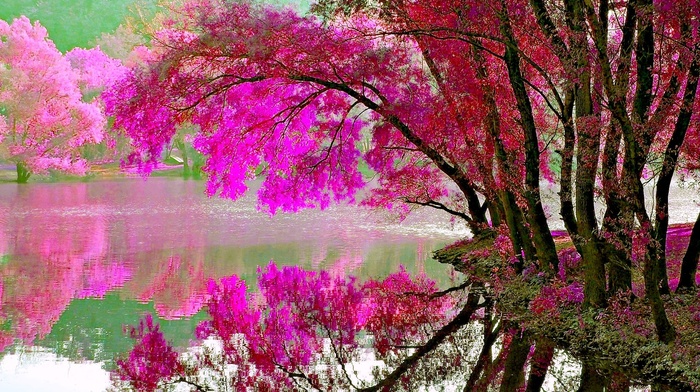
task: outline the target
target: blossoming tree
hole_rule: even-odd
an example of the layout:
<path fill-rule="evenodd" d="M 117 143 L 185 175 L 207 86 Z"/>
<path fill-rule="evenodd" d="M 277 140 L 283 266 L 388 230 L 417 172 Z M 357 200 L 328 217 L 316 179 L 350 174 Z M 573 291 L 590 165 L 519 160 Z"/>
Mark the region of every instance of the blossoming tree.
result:
<path fill-rule="evenodd" d="M 37 23 L 33 24 L 24 16 L 9 23 L 0 20 L 0 145 L 2 157 L 17 165 L 17 182 L 26 182 L 32 173 L 41 173 L 51 169 L 81 174 L 87 170 L 86 162 L 78 156 L 78 147 L 86 143 L 101 142 L 106 121 L 99 107 L 83 101 L 78 82 L 79 78 L 69 62 L 48 38 L 46 30 Z"/>
<path fill-rule="evenodd" d="M 404 214 L 416 205 L 442 209 L 465 221 L 485 248 L 455 262 L 475 281 L 489 288 L 512 338 L 520 327 L 526 331 L 513 341 L 500 366 L 508 376 L 500 386 L 506 392 L 525 385 L 524 368 L 532 344 L 549 364 L 554 344 L 584 358 L 580 391 L 601 390 L 620 375 L 689 390 L 700 378 L 695 370 L 664 365 L 660 359 L 638 354 L 671 344 L 688 348 L 697 331 L 679 318 L 672 301 L 666 262 L 670 183 L 676 172 L 697 170 L 698 111 L 697 89 L 700 72 L 699 7 L 692 1 L 525 0 L 501 1 L 444 0 L 435 2 L 339 0 L 321 0 L 314 6 L 317 18 L 243 2 L 192 0 L 172 9 L 173 17 L 155 37 L 146 66 L 136 68 L 104 96 L 108 109 L 134 141 L 135 156 L 147 171 L 181 123 L 192 122 L 201 128 L 194 145 L 207 156 L 208 192 L 235 199 L 247 190 L 245 180 L 264 174 L 259 200 L 273 212 L 325 206 L 334 201 L 355 200 L 356 192 L 367 185 L 357 168 L 361 158 L 377 173 L 378 186 L 368 191 L 364 204 L 393 208 Z M 557 207 L 582 268 L 583 308 L 578 327 L 543 328 L 545 302 L 532 295 L 522 298 L 540 319 L 527 321 L 507 306 L 517 304 L 500 295 L 521 284 L 545 281 L 555 286 L 562 262 L 543 201 L 546 182 L 558 185 Z M 628 335 L 614 327 L 615 343 L 597 341 L 605 324 L 598 315 L 636 297 L 642 297 L 655 334 L 635 351 L 609 353 Z M 693 289 L 697 272 L 697 253 L 691 241 L 681 270 L 679 289 Z M 539 292 L 565 303 L 571 290 L 555 287 Z M 529 391 L 541 388 L 541 368 L 526 381 Z M 583 346 L 574 345 L 573 332 L 588 331 Z M 360 140 L 369 136 L 372 141 L 369 151 L 359 151 Z M 651 199 L 644 191 L 645 180 L 656 185 Z M 663 375 L 651 369 L 663 366 Z"/>

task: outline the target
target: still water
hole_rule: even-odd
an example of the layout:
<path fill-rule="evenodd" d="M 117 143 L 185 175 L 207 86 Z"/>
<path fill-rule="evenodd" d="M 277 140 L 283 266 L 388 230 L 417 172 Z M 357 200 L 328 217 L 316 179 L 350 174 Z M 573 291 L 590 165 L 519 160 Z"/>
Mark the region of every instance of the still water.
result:
<path fill-rule="evenodd" d="M 425 272 L 445 286 L 449 284 L 450 270 L 429 259 L 433 251 L 468 234 L 463 227 L 452 227 L 447 216 L 427 209 L 401 223 L 390 223 L 387 216 L 354 206 L 336 206 L 324 211 L 311 210 L 292 215 L 278 214 L 275 218 L 257 210 L 254 195 L 235 202 L 204 196 L 203 183 L 166 178 L 153 178 L 71 183 L 17 185 L 0 183 L 0 391 L 101 391 L 108 385 L 108 373 L 113 357 L 129 350 L 132 342 L 121 333 L 124 324 L 135 324 L 143 313 L 152 313 L 159 319 L 167 338 L 177 345 L 186 345 L 195 325 L 203 318 L 207 280 L 235 274 L 245 278 L 249 286 L 255 286 L 256 269 L 273 259 L 280 265 L 299 264 L 306 268 L 330 270 L 333 274 L 380 278 L 404 266 L 413 273 Z"/>

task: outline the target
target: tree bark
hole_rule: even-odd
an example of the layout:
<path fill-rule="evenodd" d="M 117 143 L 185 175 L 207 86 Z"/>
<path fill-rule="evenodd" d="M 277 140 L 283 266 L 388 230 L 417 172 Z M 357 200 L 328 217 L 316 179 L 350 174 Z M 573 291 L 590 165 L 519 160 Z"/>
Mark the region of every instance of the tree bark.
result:
<path fill-rule="evenodd" d="M 532 239 L 540 265 L 540 268 L 558 270 L 558 258 L 553 238 L 551 234 L 541 199 L 539 183 L 540 179 L 540 153 L 536 125 L 534 119 L 531 102 L 528 95 L 520 66 L 520 59 L 517 46 L 505 5 L 502 12 L 500 29 L 505 39 L 505 52 L 504 57 L 508 73 L 510 85 L 515 96 L 524 134 L 525 158 L 525 190 L 524 195 L 528 205 L 527 217 L 532 235 Z"/>
<path fill-rule="evenodd" d="M 488 335 L 484 337 L 484 342 L 478 359 L 475 365 L 471 371 L 470 376 L 463 390 L 465 392 L 473 392 L 484 371 L 484 370 L 491 361 L 491 349 L 497 338 L 500 334 L 500 324 L 492 331 L 486 331 Z"/>
<path fill-rule="evenodd" d="M 629 234 L 632 230 L 634 219 L 632 211 L 615 195 L 611 195 L 608 199 L 608 206 L 606 210 L 603 225 L 603 231 L 606 233 L 611 233 L 615 243 L 606 242 L 602 242 L 602 246 L 605 248 L 604 253 L 606 259 L 608 272 L 608 282 L 607 287 L 609 296 L 613 295 L 617 293 L 631 290 L 632 286 L 632 263 L 631 254 L 632 240 Z"/>
<path fill-rule="evenodd" d="M 597 368 L 591 364 L 584 362 L 581 370 L 580 383 L 577 392 L 604 392 L 606 383 L 605 379 L 602 375 L 597 372 Z"/>
<path fill-rule="evenodd" d="M 700 65 L 698 61 L 698 47 L 696 47 L 694 57 L 688 70 L 688 75 L 681 108 L 677 117 L 673 133 L 666 148 L 661 172 L 657 184 L 655 200 L 656 210 L 655 219 L 656 223 L 654 232 L 655 240 L 659 243 L 656 266 L 656 275 L 661 277 L 661 294 L 667 294 L 671 292 L 668 283 L 667 265 L 665 252 L 669 218 L 669 212 L 668 201 L 671 182 L 676 169 L 678 158 L 689 126 L 696 97 L 696 93 L 700 74 Z M 678 85 L 677 79 L 673 77 L 671 84 Z M 670 86 L 668 92 L 674 93 Z M 691 239 L 689 247 L 693 244 Z"/>
<path fill-rule="evenodd" d="M 358 389 L 359 392 L 372 392 L 388 390 L 414 365 L 421 359 L 440 345 L 446 339 L 464 325 L 468 324 L 475 310 L 479 308 L 479 301 L 480 295 L 471 291 L 468 296 L 466 304 L 453 320 L 436 332 L 424 345 L 420 347 L 411 355 L 407 358 L 393 371 L 385 378 L 373 386 L 365 388 Z"/>
<path fill-rule="evenodd" d="M 187 154 L 186 145 L 187 144 L 182 141 L 177 141 L 177 146 L 181 153 L 183 162 L 183 175 L 184 179 L 189 179 L 192 174 L 192 172 L 190 168 L 189 161 Z"/>
<path fill-rule="evenodd" d="M 513 246 L 514 254 L 519 260 L 515 267 L 517 272 L 521 272 L 524 266 L 523 253 L 526 260 L 536 258 L 536 252 L 525 223 L 525 216 L 521 208 L 517 205 L 516 198 L 512 191 L 506 187 L 498 192 L 498 198 L 500 199 L 503 212 L 503 218 L 509 230 L 509 235 Z M 489 111 L 484 123 L 488 130 L 493 142 L 496 161 L 497 174 L 501 181 L 514 173 L 500 135 L 501 130 L 500 115 L 495 97 L 495 91 L 488 83 L 484 83 L 484 101 Z M 485 64 L 485 60 L 480 51 L 478 42 L 472 40 L 473 57 L 476 64 L 476 76 L 483 81 L 488 80 L 488 73 Z"/>
<path fill-rule="evenodd" d="M 524 366 L 528 356 L 530 348 L 530 344 L 525 337 L 519 337 L 516 332 L 512 338 L 513 339 L 510 345 L 508 354 L 505 360 L 503 375 L 499 391 L 502 392 L 514 392 L 519 390 L 523 386 L 525 381 Z"/>
<path fill-rule="evenodd" d="M 696 286 L 696 278 L 698 265 L 698 261 L 700 257 L 700 215 L 699 213 L 690 235 L 689 242 L 685 255 L 682 262 L 679 283 L 676 291 L 687 289 L 694 289 Z"/>
<path fill-rule="evenodd" d="M 604 260 L 598 241 L 598 224 L 595 213 L 594 188 L 600 154 L 600 128 L 589 122 L 594 119 L 599 119 L 599 114 L 594 112 L 591 84 L 592 76 L 586 49 L 588 44 L 585 32 L 586 24 L 582 5 L 577 2 L 565 2 L 567 23 L 574 33 L 571 45 L 572 59 L 575 70 L 579 76 L 575 91 L 575 114 L 578 121 L 576 132 L 578 138 L 576 160 L 578 165 L 575 177 L 575 189 L 576 195 L 575 206 L 578 235 L 581 239 L 578 248 L 585 266 L 584 297 L 584 305 L 599 308 L 605 307 L 607 301 L 606 294 L 606 280 Z"/>
<path fill-rule="evenodd" d="M 606 387 L 606 391 L 613 392 L 629 392 L 631 384 L 629 378 L 622 373 L 618 372 L 613 372 L 608 379 L 608 383 Z"/>
<path fill-rule="evenodd" d="M 530 361 L 530 372 L 526 388 L 526 392 L 539 392 L 543 385 L 547 373 L 553 359 L 554 350 L 554 346 L 552 342 L 545 339 L 539 339 L 536 343 L 535 351 Z"/>

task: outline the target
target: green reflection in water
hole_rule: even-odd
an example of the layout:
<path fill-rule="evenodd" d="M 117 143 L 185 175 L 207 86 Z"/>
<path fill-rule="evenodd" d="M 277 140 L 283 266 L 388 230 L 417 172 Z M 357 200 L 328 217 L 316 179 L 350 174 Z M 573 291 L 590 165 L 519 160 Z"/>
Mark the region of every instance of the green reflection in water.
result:
<path fill-rule="evenodd" d="M 102 299 L 74 299 L 63 313 L 48 335 L 36 344 L 50 349 L 60 356 L 66 357 L 75 361 L 90 360 L 97 361 L 105 361 L 104 367 L 108 369 L 113 368 L 113 356 L 126 353 L 133 347 L 133 340 L 123 333 L 123 326 L 128 325 L 136 325 L 142 315 L 153 312 L 153 303 L 141 303 L 137 301 L 122 299 L 118 293 L 110 293 Z M 175 320 L 164 320 L 154 314 L 154 320 L 158 322 L 167 339 L 177 346 L 186 346 L 193 336 L 193 331 L 197 324 L 206 318 L 206 311 L 201 311 L 191 318 Z"/>

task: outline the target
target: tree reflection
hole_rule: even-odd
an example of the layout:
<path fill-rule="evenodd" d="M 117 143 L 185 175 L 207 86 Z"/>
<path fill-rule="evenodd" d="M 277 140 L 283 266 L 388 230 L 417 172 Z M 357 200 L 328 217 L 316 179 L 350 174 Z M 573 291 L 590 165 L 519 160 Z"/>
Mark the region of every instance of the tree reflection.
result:
<path fill-rule="evenodd" d="M 68 189 L 58 188 L 48 192 L 38 192 L 18 187 L 16 196 L 24 202 L 19 213 L 7 214 L 2 231 L 6 234 L 7 262 L 0 266 L 0 279 L 3 283 L 2 302 L 4 332 L 12 338 L 3 340 L 2 350 L 15 339 L 27 344 L 46 336 L 73 298 L 103 297 L 107 291 L 123 285 L 131 277 L 131 271 L 122 263 L 108 259 L 107 223 L 104 216 L 83 214 L 78 207 L 86 202 L 88 197 L 86 184 L 75 184 Z M 46 209 L 47 205 L 61 206 L 55 210 Z"/>
<path fill-rule="evenodd" d="M 423 275 L 413 278 L 403 269 L 382 280 L 369 280 L 361 284 L 354 278 L 334 277 L 326 271 L 308 271 L 295 266 L 279 268 L 273 263 L 258 271 L 258 292 L 249 293 L 245 282 L 235 275 L 208 283 L 208 319 L 197 327 L 196 336 L 207 343 L 179 356 L 157 327 L 149 316 L 130 330 L 130 335 L 138 341 L 128 356 L 119 360 L 114 379 L 117 387 L 131 387 L 141 390 L 154 390 L 164 386 L 185 383 L 199 390 L 278 390 L 305 389 L 334 390 L 341 389 L 378 390 L 397 385 L 410 389 L 445 381 L 431 376 L 435 369 L 449 374 L 455 363 L 444 363 L 445 351 L 458 354 L 455 361 L 468 356 L 460 350 L 468 345 L 442 344 L 459 337 L 473 336 L 468 329 L 463 329 L 484 305 L 479 305 L 477 295 L 472 292 L 462 302 L 448 292 L 439 292 L 435 283 Z M 366 367 L 364 377 L 356 371 Z"/>
<path fill-rule="evenodd" d="M 197 183 L 178 181 L 137 181 L 54 184 L 34 184 L 26 189 L 7 184 L 0 188 L 3 204 L 0 209 L 0 352 L 7 350 L 12 343 L 49 346 L 75 359 L 104 359 L 129 349 L 122 336 L 121 324 L 136 322 L 144 312 L 153 311 L 160 321 L 196 317 L 208 300 L 207 281 L 235 274 L 255 285 L 255 266 L 267 264 L 272 258 L 286 264 L 306 263 L 316 269 L 326 268 L 337 278 L 353 273 L 362 276 L 386 276 L 400 261 L 421 264 L 436 245 L 428 240 L 381 238 L 387 234 L 372 228 L 359 229 L 354 217 L 341 216 L 342 226 L 337 215 L 313 215 L 303 219 L 282 216 L 273 223 L 265 214 L 255 214 L 254 204 L 239 203 L 236 209 L 229 211 L 231 205 L 205 199 Z M 191 334 L 194 322 L 187 321 L 181 327 L 165 327 L 177 341 Z"/>

